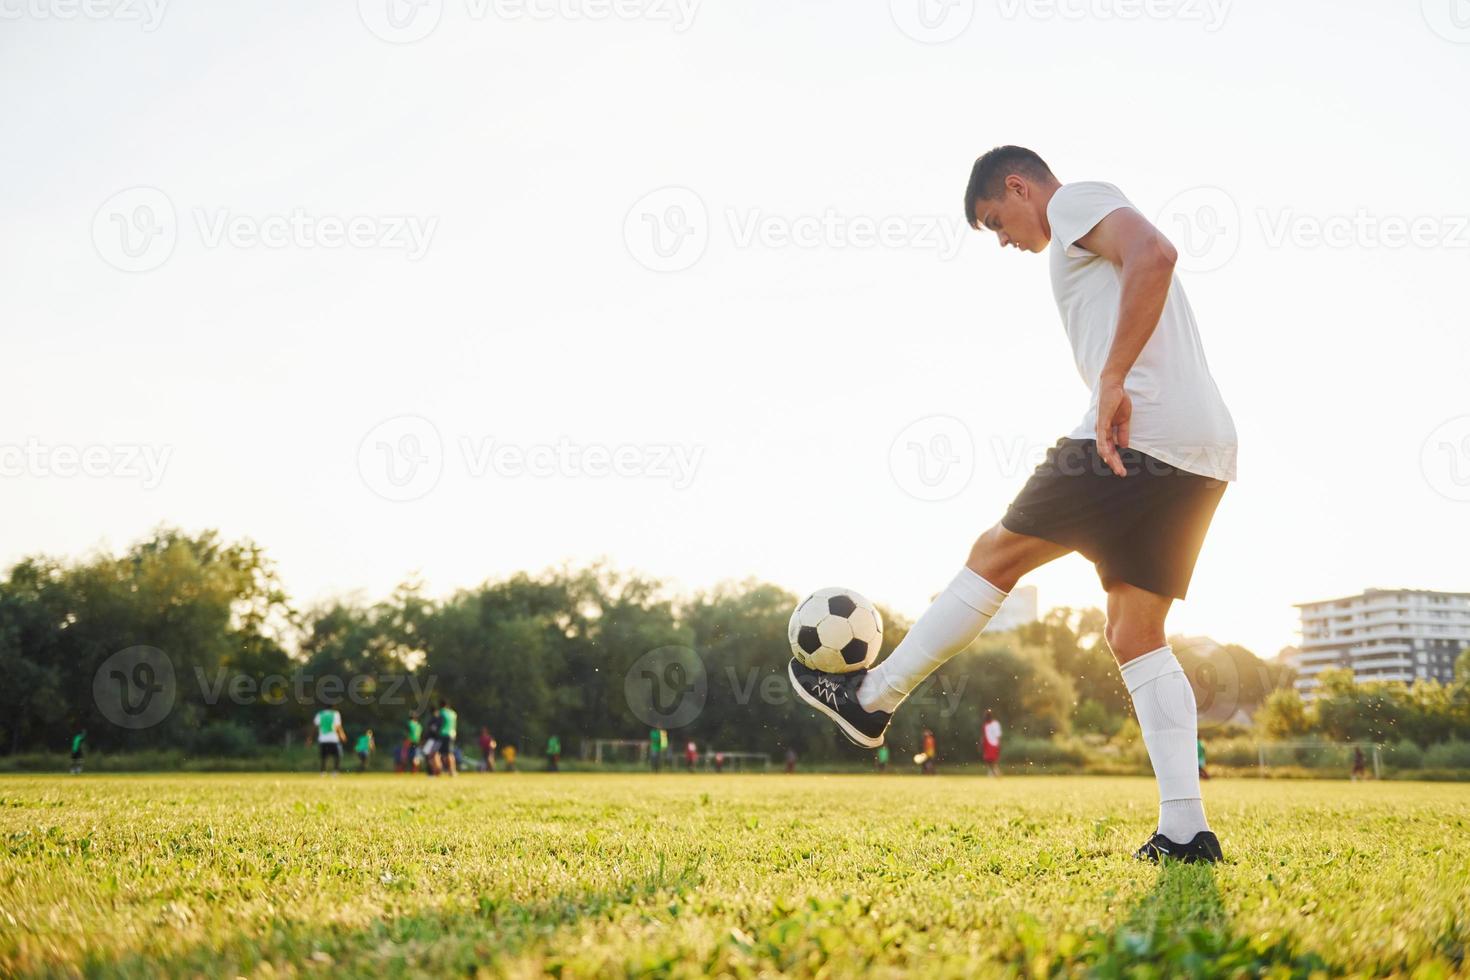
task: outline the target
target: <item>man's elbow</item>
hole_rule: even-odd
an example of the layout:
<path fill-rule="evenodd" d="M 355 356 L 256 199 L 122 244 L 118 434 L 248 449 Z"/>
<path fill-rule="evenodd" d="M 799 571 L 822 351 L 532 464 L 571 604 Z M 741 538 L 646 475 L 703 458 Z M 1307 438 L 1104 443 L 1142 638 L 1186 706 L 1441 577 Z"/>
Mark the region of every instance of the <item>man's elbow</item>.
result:
<path fill-rule="evenodd" d="M 1155 234 L 1150 257 L 1151 263 L 1162 272 L 1172 275 L 1178 256 L 1176 247 L 1165 237 L 1161 234 Z"/>

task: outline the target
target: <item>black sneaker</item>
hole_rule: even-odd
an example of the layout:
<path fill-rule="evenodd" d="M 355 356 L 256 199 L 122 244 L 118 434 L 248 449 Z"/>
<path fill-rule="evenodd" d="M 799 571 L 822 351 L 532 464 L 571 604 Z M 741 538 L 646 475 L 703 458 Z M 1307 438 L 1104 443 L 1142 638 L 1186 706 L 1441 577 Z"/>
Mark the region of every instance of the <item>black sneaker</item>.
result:
<path fill-rule="evenodd" d="M 857 692 L 868 671 L 862 670 L 844 674 L 827 673 L 804 666 L 793 658 L 788 667 L 789 678 L 799 698 L 834 721 L 845 736 L 856 745 L 867 748 L 877 748 L 884 743 L 884 734 L 892 716 L 891 712 L 867 711 L 858 703 Z"/>
<path fill-rule="evenodd" d="M 1135 852 L 1135 858 L 1156 863 L 1165 860 L 1172 860 L 1184 863 L 1194 863 L 1198 862 L 1215 863 L 1223 859 L 1222 848 L 1215 834 L 1209 831 L 1201 831 L 1188 844 L 1180 844 L 1157 832 Z"/>

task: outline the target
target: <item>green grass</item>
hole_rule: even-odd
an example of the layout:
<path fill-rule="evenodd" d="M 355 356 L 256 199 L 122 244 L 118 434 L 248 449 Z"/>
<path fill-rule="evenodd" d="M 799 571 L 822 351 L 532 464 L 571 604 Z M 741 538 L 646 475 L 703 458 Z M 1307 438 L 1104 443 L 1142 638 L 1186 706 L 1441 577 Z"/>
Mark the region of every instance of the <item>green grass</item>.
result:
<path fill-rule="evenodd" d="M 1128 856 L 1153 826 L 1153 781 L 1139 778 L 839 776 L 546 775 L 465 775 L 455 780 L 386 776 L 0 777 L 0 975 L 192 975 L 486 973 L 493 975 L 885 975 L 1090 974 L 1095 976 L 1381 974 L 1433 977 L 1463 974 L 1470 929 L 1470 786 L 1215 780 L 1206 793 L 1229 860 L 1217 868 L 1142 865 Z"/>

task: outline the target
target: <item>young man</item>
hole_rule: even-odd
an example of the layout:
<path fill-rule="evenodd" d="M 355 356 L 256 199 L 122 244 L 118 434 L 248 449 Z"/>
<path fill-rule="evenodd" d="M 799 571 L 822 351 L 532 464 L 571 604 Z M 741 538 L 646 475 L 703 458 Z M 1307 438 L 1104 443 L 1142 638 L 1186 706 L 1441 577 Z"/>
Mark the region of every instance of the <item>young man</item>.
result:
<path fill-rule="evenodd" d="M 85 728 L 73 735 L 71 742 L 71 774 L 80 774 L 83 770 L 84 743 L 86 735 Z"/>
<path fill-rule="evenodd" d="M 399 771 L 407 771 L 418 772 L 420 761 L 419 747 L 423 736 L 423 727 L 415 713 L 411 713 L 406 726 L 405 736 L 402 743 L 402 764 Z"/>
<path fill-rule="evenodd" d="M 1174 271 L 1176 250 L 1113 185 L 1099 182 L 1061 183 L 1036 153 L 1004 145 L 975 161 L 965 196 L 965 214 L 972 227 L 993 231 L 1000 245 L 1038 254 L 1049 246 L 1052 291 L 1090 400 L 1079 426 L 1052 447 L 1000 522 L 980 536 L 960 572 L 883 664 L 867 671 L 828 676 L 792 661 L 788 671 L 799 696 L 833 720 L 850 740 L 867 748 L 880 745 L 892 714 L 919 682 L 975 639 L 1022 575 L 1075 550 L 1094 562 L 1107 597 L 1106 637 L 1130 693 L 1161 792 L 1158 829 L 1136 854 L 1145 860 L 1219 861 L 1221 849 L 1204 816 L 1195 757 L 1196 707 L 1191 685 L 1165 639 L 1165 616 L 1173 599 L 1184 599 L 1199 549 L 1226 482 L 1235 479 L 1236 435 L 1233 422 L 1208 369 L 1192 310 Z"/>
<path fill-rule="evenodd" d="M 986 765 L 990 776 L 999 777 L 998 764 L 1000 754 L 1000 743 L 1002 735 L 1002 727 L 991 709 L 986 709 L 982 729 L 982 758 Z"/>
<path fill-rule="evenodd" d="M 355 750 L 359 763 L 358 772 L 366 772 L 370 761 L 371 754 L 376 748 L 372 729 L 368 729 L 356 739 Z"/>
<path fill-rule="evenodd" d="M 457 775 L 456 741 L 457 737 L 457 713 L 450 705 L 447 699 L 440 699 L 440 728 L 438 742 L 438 748 L 442 767 L 451 776 Z"/>
<path fill-rule="evenodd" d="M 321 775 L 326 774 L 328 760 L 333 761 L 333 775 L 340 774 L 342 758 L 342 745 L 346 740 L 346 735 L 342 725 L 341 713 L 335 709 L 327 708 L 318 711 L 314 717 L 314 722 L 319 748 Z"/>

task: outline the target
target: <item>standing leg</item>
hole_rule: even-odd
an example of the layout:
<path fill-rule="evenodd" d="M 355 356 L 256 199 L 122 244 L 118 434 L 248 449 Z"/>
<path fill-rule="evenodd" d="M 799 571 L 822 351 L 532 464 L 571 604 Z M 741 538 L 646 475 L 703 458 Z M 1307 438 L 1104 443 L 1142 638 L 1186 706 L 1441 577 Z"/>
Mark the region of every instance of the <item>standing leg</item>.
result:
<path fill-rule="evenodd" d="M 1108 588 L 1108 618 L 1106 638 L 1121 669 L 1123 679 L 1133 701 L 1135 712 L 1158 784 L 1160 801 L 1158 832 L 1178 844 L 1188 844 L 1199 833 L 1210 829 L 1204 813 L 1197 760 L 1197 711 L 1193 688 L 1166 640 L 1164 623 L 1172 598 L 1117 581 Z"/>

